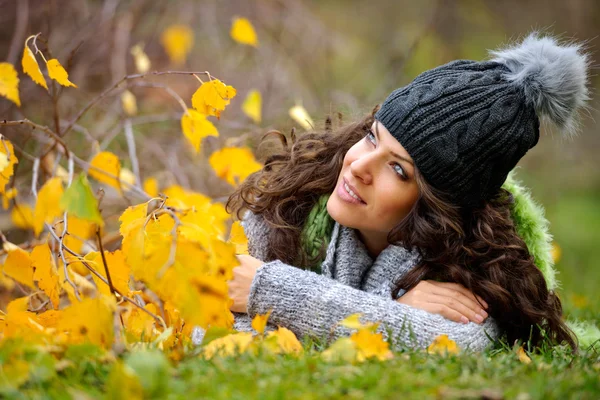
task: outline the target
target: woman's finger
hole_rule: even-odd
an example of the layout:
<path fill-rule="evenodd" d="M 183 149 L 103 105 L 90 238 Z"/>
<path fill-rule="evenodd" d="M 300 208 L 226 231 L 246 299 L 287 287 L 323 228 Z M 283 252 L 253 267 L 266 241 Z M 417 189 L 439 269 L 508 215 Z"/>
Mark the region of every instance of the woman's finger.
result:
<path fill-rule="evenodd" d="M 455 298 L 436 294 L 428 294 L 426 298 L 429 303 L 442 305 L 461 314 L 470 320 L 479 324 L 485 320 L 485 316 L 480 314 L 471 307 L 468 306 L 463 303 Z M 477 316 L 480 315 L 481 318 Z"/>
<path fill-rule="evenodd" d="M 456 322 L 465 324 L 469 322 L 468 318 L 459 312 L 443 304 L 430 302 L 424 303 L 419 302 L 417 307 L 426 311 L 434 314 L 438 314 L 449 320 Z"/>
<path fill-rule="evenodd" d="M 462 285 L 457 283 L 445 282 L 427 281 L 437 287 L 440 287 L 448 289 L 457 291 L 461 293 L 471 299 L 476 303 L 478 303 L 479 307 L 483 306 L 484 308 L 488 308 L 488 304 L 481 297 L 476 295 Z"/>

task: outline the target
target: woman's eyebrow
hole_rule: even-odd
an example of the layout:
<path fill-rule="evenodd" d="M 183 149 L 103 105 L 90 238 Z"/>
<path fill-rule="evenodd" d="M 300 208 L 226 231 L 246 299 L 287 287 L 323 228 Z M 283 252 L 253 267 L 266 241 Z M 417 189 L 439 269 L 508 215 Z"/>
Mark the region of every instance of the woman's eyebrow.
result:
<path fill-rule="evenodd" d="M 390 154 L 399 159 L 408 163 L 414 167 L 414 164 L 412 160 L 407 159 L 407 158 L 396 153 L 392 151 L 390 151 Z M 378 127 L 376 124 L 375 135 L 378 141 L 380 140 L 378 132 Z"/>

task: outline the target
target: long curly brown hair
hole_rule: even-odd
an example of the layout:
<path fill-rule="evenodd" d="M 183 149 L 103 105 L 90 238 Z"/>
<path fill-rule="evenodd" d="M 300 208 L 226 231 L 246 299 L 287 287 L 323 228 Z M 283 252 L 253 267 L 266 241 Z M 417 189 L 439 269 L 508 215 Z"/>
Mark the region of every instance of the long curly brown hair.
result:
<path fill-rule="evenodd" d="M 428 279 L 459 283 L 484 299 L 489 305 L 488 312 L 497 322 L 510 344 L 518 340 L 530 343 L 533 349 L 538 349 L 545 343 L 552 345 L 566 342 L 575 352 L 578 346 L 576 337 L 562 319 L 562 305 L 557 295 L 548 290 L 543 274 L 536 266 L 526 244 L 516 232 L 510 209 L 513 199 L 512 194 L 503 188 L 494 196 L 476 207 L 459 207 L 450 202 L 447 195 L 430 186 L 415 167 L 415 174 L 420 194 L 410 213 L 388 235 L 389 243 L 417 249 L 421 256 L 420 262 L 396 283 L 395 298 L 401 289 L 409 291 L 422 280 Z M 374 121 L 377 105 L 370 114 L 355 122 L 332 129 L 328 118 L 324 132 L 311 131 L 297 138 L 293 133 L 290 141 L 277 130 L 266 133 L 278 137 L 283 146 L 266 159 L 264 168 L 244 181 L 228 199 L 227 210 L 236 213 L 239 219 L 247 209 L 261 215 L 270 226 L 268 260 L 278 259 L 301 268 L 308 268 L 314 260 L 303 250 L 301 233 L 308 215 L 320 196 L 331 193 L 335 187 L 345 154 L 356 142 L 362 139 Z"/>

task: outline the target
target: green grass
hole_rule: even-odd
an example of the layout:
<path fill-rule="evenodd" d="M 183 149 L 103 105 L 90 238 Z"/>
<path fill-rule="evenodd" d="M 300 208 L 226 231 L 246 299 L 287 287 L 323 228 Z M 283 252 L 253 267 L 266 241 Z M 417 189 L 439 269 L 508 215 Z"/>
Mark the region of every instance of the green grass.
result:
<path fill-rule="evenodd" d="M 302 357 L 245 354 L 235 357 L 204 360 L 191 353 L 175 367 L 170 365 L 160 351 L 144 351 L 132 357 L 125 355 L 122 362 L 116 362 L 91 346 L 76 346 L 58 362 L 46 352 L 26 348 L 12 342 L 0 352 L 3 366 L 0 376 L 0 394 L 5 398 L 97 398 L 106 396 L 110 398 L 135 398 L 124 393 L 127 387 L 137 386 L 143 390 L 147 398 L 205 398 L 226 399 L 259 398 L 263 399 L 384 398 L 499 398 L 544 399 L 552 398 L 595 399 L 600 396 L 600 353 L 570 356 L 560 348 L 533 356 L 530 364 L 521 363 L 513 352 L 504 351 L 443 357 L 414 351 L 395 354 L 394 359 L 383 362 L 370 361 L 360 364 L 324 363 L 317 352 L 309 351 Z M 20 388 L 3 379 L 10 366 L 6 363 L 7 347 L 13 352 L 21 353 L 30 363 L 30 377 Z"/>

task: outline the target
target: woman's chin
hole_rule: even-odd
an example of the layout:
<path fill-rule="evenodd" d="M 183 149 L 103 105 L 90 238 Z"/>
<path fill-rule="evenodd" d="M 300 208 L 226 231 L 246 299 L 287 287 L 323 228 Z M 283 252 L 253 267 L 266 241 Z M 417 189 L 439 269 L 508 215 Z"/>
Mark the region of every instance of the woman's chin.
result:
<path fill-rule="evenodd" d="M 342 225 L 350 228 L 354 228 L 355 222 L 345 204 L 338 199 L 335 198 L 335 192 L 329 199 L 327 203 L 327 211 L 333 220 Z"/>

